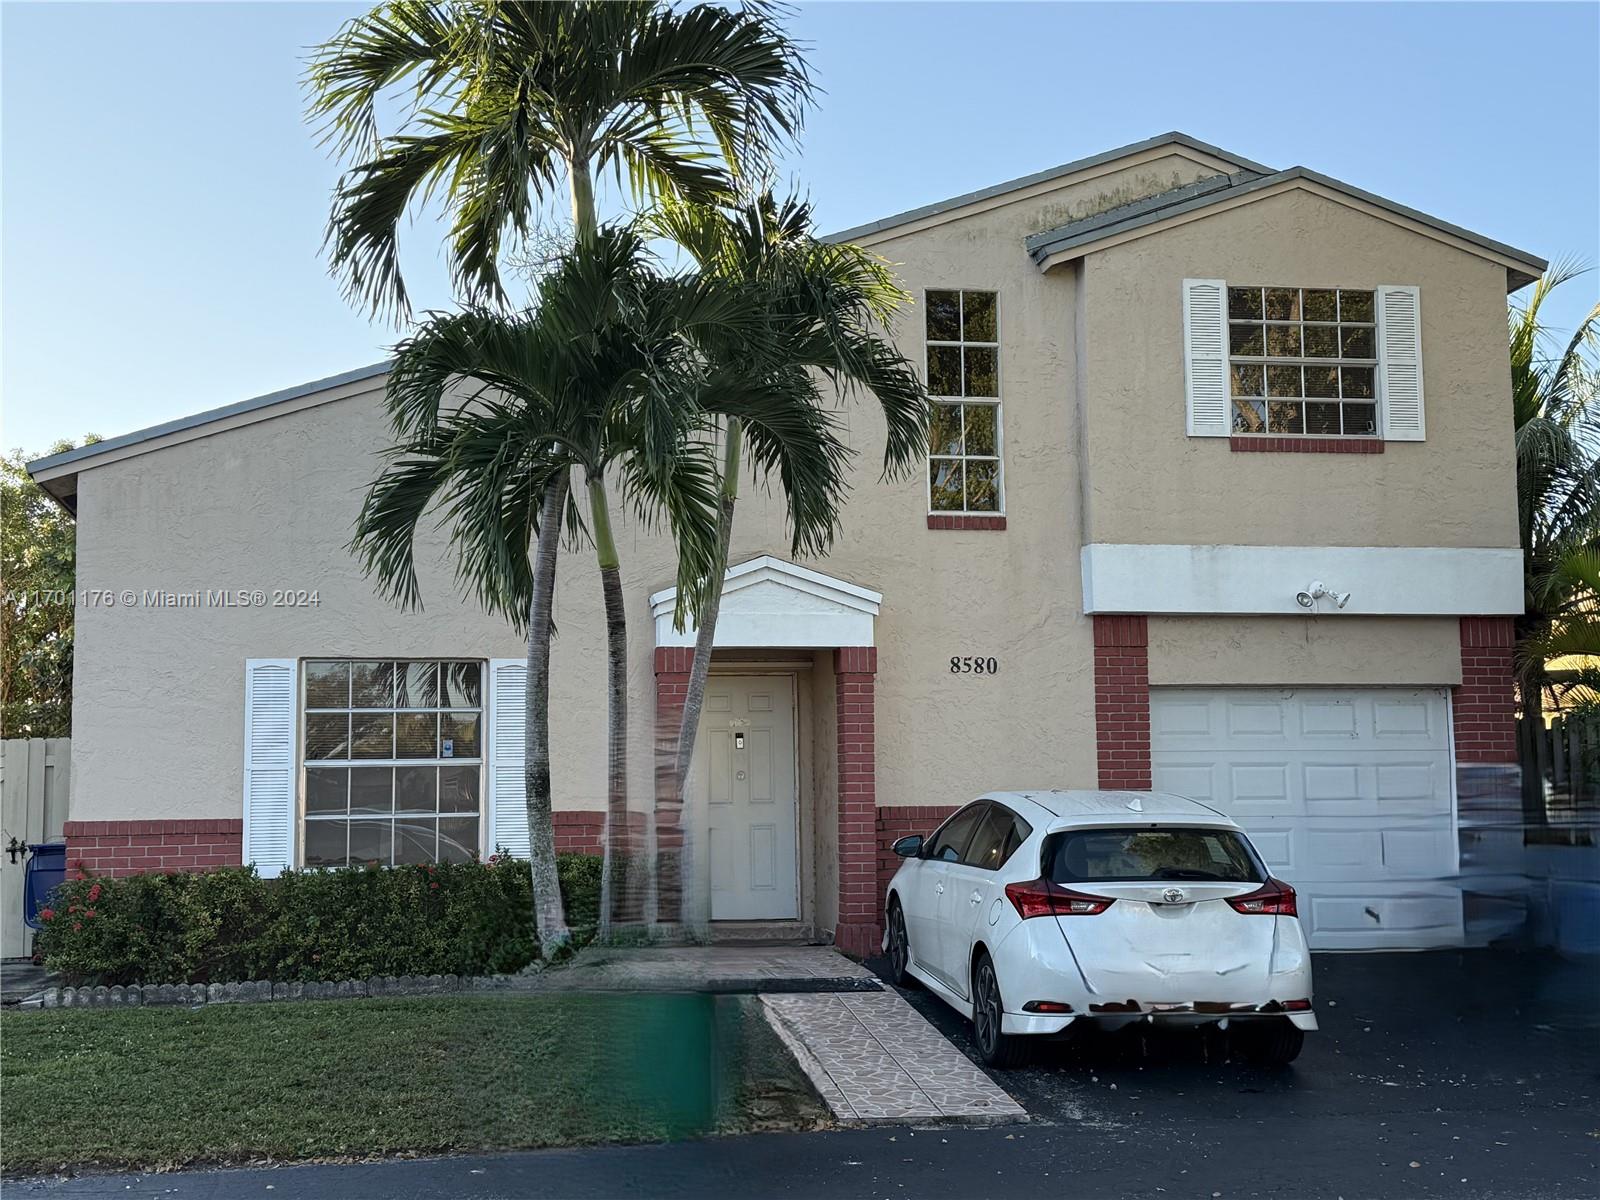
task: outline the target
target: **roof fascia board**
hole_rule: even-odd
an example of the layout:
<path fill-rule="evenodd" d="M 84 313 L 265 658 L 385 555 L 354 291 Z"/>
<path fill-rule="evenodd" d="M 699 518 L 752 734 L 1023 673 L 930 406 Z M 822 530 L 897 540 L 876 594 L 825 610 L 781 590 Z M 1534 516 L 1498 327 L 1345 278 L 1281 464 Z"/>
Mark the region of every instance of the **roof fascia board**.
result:
<path fill-rule="evenodd" d="M 1543 259 L 1298 166 L 1167 207 L 1136 215 L 1125 221 L 1051 241 L 1046 233 L 1030 240 L 1030 252 L 1042 273 L 1097 251 L 1292 190 L 1308 191 L 1504 266 L 1508 272 L 1508 290 L 1515 290 L 1538 277 L 1548 265 Z"/>
<path fill-rule="evenodd" d="M 26 469 L 40 484 L 74 475 L 81 469 L 95 467 L 369 391 L 371 382 L 388 374 L 390 363 L 386 361 L 182 418 L 29 462 Z"/>
<path fill-rule="evenodd" d="M 1170 133 L 1064 164 L 1063 165 L 827 235 L 821 240 L 867 244 L 920 231 L 945 222 L 1036 197 L 1053 190 L 1176 153 L 1225 175 L 1243 170 L 1267 174 L 1273 169 L 1179 133 Z"/>

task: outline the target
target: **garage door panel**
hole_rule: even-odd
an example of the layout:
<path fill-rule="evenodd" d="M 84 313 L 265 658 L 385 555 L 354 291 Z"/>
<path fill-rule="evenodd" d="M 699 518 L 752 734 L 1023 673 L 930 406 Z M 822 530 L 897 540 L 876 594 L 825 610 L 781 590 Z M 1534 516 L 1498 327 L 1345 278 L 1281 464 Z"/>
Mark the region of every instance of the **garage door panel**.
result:
<path fill-rule="evenodd" d="M 1311 897 L 1301 908 L 1303 917 L 1309 912 L 1310 922 L 1317 930 L 1322 949 L 1356 949 L 1446 944 L 1461 941 L 1463 931 L 1459 893 L 1447 887 L 1429 891 L 1412 890 L 1381 895 L 1324 894 Z"/>
<path fill-rule="evenodd" d="M 1359 737 L 1358 708 L 1352 697 L 1341 695 L 1334 697 L 1306 697 L 1301 699 L 1298 709 L 1300 734 L 1308 740 L 1336 738 L 1352 741 Z"/>
<path fill-rule="evenodd" d="M 1259 811 L 1275 809 L 1288 812 L 1292 806 L 1291 787 L 1291 765 L 1286 761 L 1256 763 L 1232 763 L 1225 766 L 1229 785 L 1226 792 L 1228 799 L 1241 810 Z"/>
<path fill-rule="evenodd" d="M 1201 800 L 1233 816 L 1248 830 L 1270 869 L 1293 883 L 1302 896 L 1301 914 L 1314 948 L 1433 946 L 1461 941 L 1461 896 L 1449 883 L 1457 869 L 1447 702 L 1441 689 L 1155 688 L 1151 691 L 1153 779 L 1156 787 Z"/>
<path fill-rule="evenodd" d="M 1374 737 L 1386 742 L 1403 741 L 1409 743 L 1444 744 L 1444 731 L 1433 717 L 1438 705 L 1430 704 L 1426 696 L 1411 696 L 1403 698 L 1375 700 L 1372 706 L 1372 725 Z"/>
<path fill-rule="evenodd" d="M 1305 871 L 1310 878 L 1320 878 L 1333 872 L 1346 877 L 1381 872 L 1382 854 L 1382 833 L 1377 830 L 1346 827 L 1308 831 Z"/>
<path fill-rule="evenodd" d="M 1160 791 L 1167 791 L 1212 805 L 1218 790 L 1213 779 L 1221 768 L 1213 764 L 1181 761 L 1170 761 L 1153 765 L 1153 789 Z"/>
<path fill-rule="evenodd" d="M 1216 719 L 1221 704 L 1205 699 L 1175 698 L 1158 699 L 1152 694 L 1151 715 L 1153 735 L 1160 735 L 1174 743 L 1186 738 L 1196 744 L 1214 744 L 1217 736 Z"/>
<path fill-rule="evenodd" d="M 1275 699 L 1263 698 L 1259 700 L 1230 700 L 1226 702 L 1226 714 L 1225 729 L 1230 737 L 1257 744 L 1263 740 L 1282 741 L 1285 735 L 1285 714 L 1282 706 Z"/>

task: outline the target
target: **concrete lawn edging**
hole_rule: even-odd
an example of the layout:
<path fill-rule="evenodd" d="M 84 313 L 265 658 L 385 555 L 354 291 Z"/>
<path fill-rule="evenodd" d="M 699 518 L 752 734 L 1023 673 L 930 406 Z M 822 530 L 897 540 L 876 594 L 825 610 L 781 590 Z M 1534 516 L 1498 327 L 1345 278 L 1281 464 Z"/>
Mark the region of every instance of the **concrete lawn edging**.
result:
<path fill-rule="evenodd" d="M 435 974 L 424 976 L 384 976 L 338 981 L 290 982 L 255 981 L 201 984 L 146 984 L 49 987 L 22 1000 L 16 1007 L 26 1009 L 149 1007 L 153 1006 L 194 1007 L 205 1005 L 398 997 L 512 989 L 520 977 L 512 975 L 464 976 Z"/>

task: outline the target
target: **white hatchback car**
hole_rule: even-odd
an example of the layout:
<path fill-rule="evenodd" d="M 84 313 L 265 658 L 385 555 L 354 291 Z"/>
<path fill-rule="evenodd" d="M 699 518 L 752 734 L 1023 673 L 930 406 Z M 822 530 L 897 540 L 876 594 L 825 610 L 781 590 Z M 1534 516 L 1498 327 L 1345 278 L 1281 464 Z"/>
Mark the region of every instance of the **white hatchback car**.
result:
<path fill-rule="evenodd" d="M 1012 1066 L 1023 1058 L 1027 1035 L 1058 1035 L 1077 1022 L 1112 1028 L 1137 1021 L 1229 1024 L 1234 1046 L 1262 1063 L 1284 1064 L 1298 1056 L 1305 1031 L 1316 1029 L 1309 953 L 1290 886 L 1271 877 L 1243 830 L 1222 813 L 1188 798 L 1153 792 L 1043 790 L 987 794 L 951 815 L 930 837 L 903 837 L 893 847 L 905 860 L 888 886 L 884 943 L 897 984 L 917 980 L 973 1022 L 975 1042 L 985 1063 Z"/>

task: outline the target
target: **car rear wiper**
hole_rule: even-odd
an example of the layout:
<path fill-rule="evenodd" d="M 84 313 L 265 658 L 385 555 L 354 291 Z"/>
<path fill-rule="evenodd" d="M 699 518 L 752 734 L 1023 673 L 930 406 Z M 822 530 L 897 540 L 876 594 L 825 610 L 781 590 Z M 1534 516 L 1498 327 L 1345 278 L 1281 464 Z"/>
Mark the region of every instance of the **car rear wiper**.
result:
<path fill-rule="evenodd" d="M 1222 881 L 1222 877 L 1214 873 L 1199 869 L 1174 867 L 1161 869 L 1153 874 L 1151 878 L 1162 879 L 1187 880 L 1203 880 Z"/>

